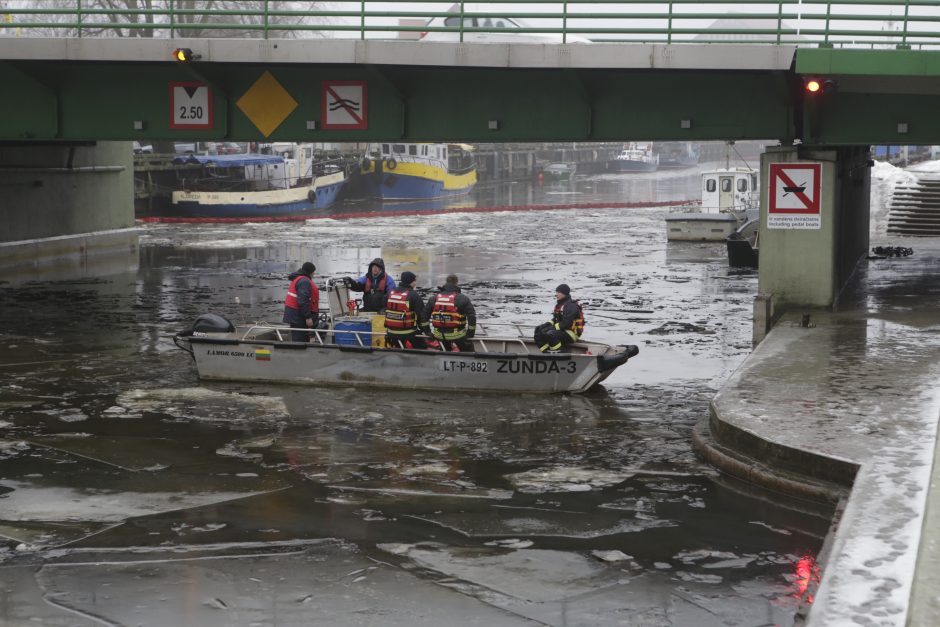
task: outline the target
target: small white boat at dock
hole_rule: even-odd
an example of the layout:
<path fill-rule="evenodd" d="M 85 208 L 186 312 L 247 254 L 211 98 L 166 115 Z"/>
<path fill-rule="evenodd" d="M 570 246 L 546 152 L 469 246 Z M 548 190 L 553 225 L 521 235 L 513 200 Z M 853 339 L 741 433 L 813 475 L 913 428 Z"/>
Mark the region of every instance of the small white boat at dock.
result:
<path fill-rule="evenodd" d="M 668 241 L 723 241 L 738 229 L 744 222 L 757 217 L 759 206 L 759 196 L 757 188 L 757 171 L 743 167 L 727 167 L 715 170 L 707 171 L 702 174 L 702 201 L 699 210 L 669 213 L 665 218 Z"/>
<path fill-rule="evenodd" d="M 638 353 L 638 347 L 630 345 L 613 346 L 597 342 L 579 341 L 566 347 L 569 352 L 549 354 L 541 353 L 531 337 L 531 328 L 526 338 L 524 328 L 510 325 L 515 330 L 501 335 L 488 333 L 484 325 L 478 325 L 472 352 L 446 352 L 441 349 L 405 349 L 384 347 L 384 332 L 373 332 L 371 320 L 343 312 L 349 296 L 346 288 L 339 283 L 328 286 L 330 310 L 339 314 L 328 318 L 324 328 L 308 329 L 310 342 L 292 342 L 290 328 L 260 323 L 237 327 L 221 316 L 210 314 L 201 316 L 189 331 L 176 335 L 176 345 L 193 355 L 200 379 L 207 380 L 264 382 L 343 386 L 369 385 L 395 388 L 485 392 L 550 393 L 582 393 L 596 385 Z"/>

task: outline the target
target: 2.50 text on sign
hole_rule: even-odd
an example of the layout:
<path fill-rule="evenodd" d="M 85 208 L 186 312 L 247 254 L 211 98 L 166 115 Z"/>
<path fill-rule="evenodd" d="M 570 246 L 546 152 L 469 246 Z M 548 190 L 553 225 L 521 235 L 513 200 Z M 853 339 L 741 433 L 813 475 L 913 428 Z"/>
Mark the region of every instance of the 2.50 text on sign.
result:
<path fill-rule="evenodd" d="M 197 82 L 170 82 L 169 87 L 170 113 L 170 121 L 169 125 L 171 129 L 212 129 L 214 126 L 211 89 L 208 85 Z"/>

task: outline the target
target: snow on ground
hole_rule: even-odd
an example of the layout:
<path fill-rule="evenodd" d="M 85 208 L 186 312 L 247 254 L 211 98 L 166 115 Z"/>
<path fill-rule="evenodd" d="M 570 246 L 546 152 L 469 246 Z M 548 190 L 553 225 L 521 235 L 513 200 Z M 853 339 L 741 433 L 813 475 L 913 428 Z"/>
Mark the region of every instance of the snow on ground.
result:
<path fill-rule="evenodd" d="M 897 186 L 912 185 L 920 177 L 912 172 L 916 166 L 906 170 L 882 161 L 875 161 L 871 171 L 871 215 L 870 232 L 872 237 L 885 235 L 887 228 L 887 224 L 891 199 Z M 918 172 L 935 171 L 940 173 L 940 160 L 917 165 L 936 168 L 932 170 L 918 170 Z"/>

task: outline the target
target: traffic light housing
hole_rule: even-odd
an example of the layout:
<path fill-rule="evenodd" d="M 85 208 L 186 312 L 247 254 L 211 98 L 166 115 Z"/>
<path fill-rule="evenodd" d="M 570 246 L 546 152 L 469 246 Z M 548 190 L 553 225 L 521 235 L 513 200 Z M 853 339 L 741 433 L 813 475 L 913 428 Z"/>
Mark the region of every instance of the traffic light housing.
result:
<path fill-rule="evenodd" d="M 173 57 L 175 61 L 182 62 L 190 62 L 199 59 L 201 55 L 194 54 L 191 48 L 178 48 L 173 51 Z"/>
<path fill-rule="evenodd" d="M 814 77 L 806 77 L 804 80 L 804 92 L 812 96 L 823 94 L 829 94 L 835 92 L 837 87 L 837 82 L 833 79 L 826 79 Z"/>

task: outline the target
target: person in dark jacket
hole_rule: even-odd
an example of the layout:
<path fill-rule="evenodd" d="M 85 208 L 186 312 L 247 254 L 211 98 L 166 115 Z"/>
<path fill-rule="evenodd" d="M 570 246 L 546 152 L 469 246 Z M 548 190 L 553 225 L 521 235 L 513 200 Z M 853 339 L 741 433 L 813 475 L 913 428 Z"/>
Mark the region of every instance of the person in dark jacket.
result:
<path fill-rule="evenodd" d="M 571 299 L 569 286 L 561 283 L 556 289 L 556 305 L 554 309 L 552 321 L 539 326 L 535 329 L 534 339 L 541 352 L 559 352 L 566 346 L 578 340 L 582 334 L 585 322 L 582 308 L 579 302 Z"/>
<path fill-rule="evenodd" d="M 305 262 L 298 271 L 291 273 L 288 277 L 291 281 L 285 300 L 283 322 L 294 329 L 314 328 L 318 322 L 319 314 L 319 291 L 312 278 L 316 268 L 312 262 Z M 301 331 L 291 331 L 291 339 L 295 342 L 308 342 L 313 334 Z"/>
<path fill-rule="evenodd" d="M 428 333 L 428 320 L 425 314 L 425 308 L 423 300 L 415 289 L 416 277 L 414 273 L 406 271 L 402 273 L 400 287 L 389 291 L 385 312 L 386 342 L 388 347 L 397 348 L 409 348 L 422 349 L 427 347 L 422 335 Z"/>
<path fill-rule="evenodd" d="M 429 322 L 432 335 L 443 345 L 444 350 L 451 351 L 455 349 L 460 352 L 470 352 L 474 351 L 473 342 L 467 341 L 475 336 L 476 316 L 474 307 L 470 299 L 460 291 L 457 275 L 451 274 L 446 277 L 445 284 L 439 288 L 440 292 L 429 299 L 425 309 L 425 317 Z"/>
<path fill-rule="evenodd" d="M 375 257 L 370 263 L 366 274 L 356 279 L 349 277 L 343 277 L 344 284 L 351 290 L 363 293 L 362 306 L 361 310 L 368 312 L 379 312 L 385 309 L 387 299 L 390 291 L 396 288 L 396 284 L 393 278 L 386 274 L 384 259 Z"/>

